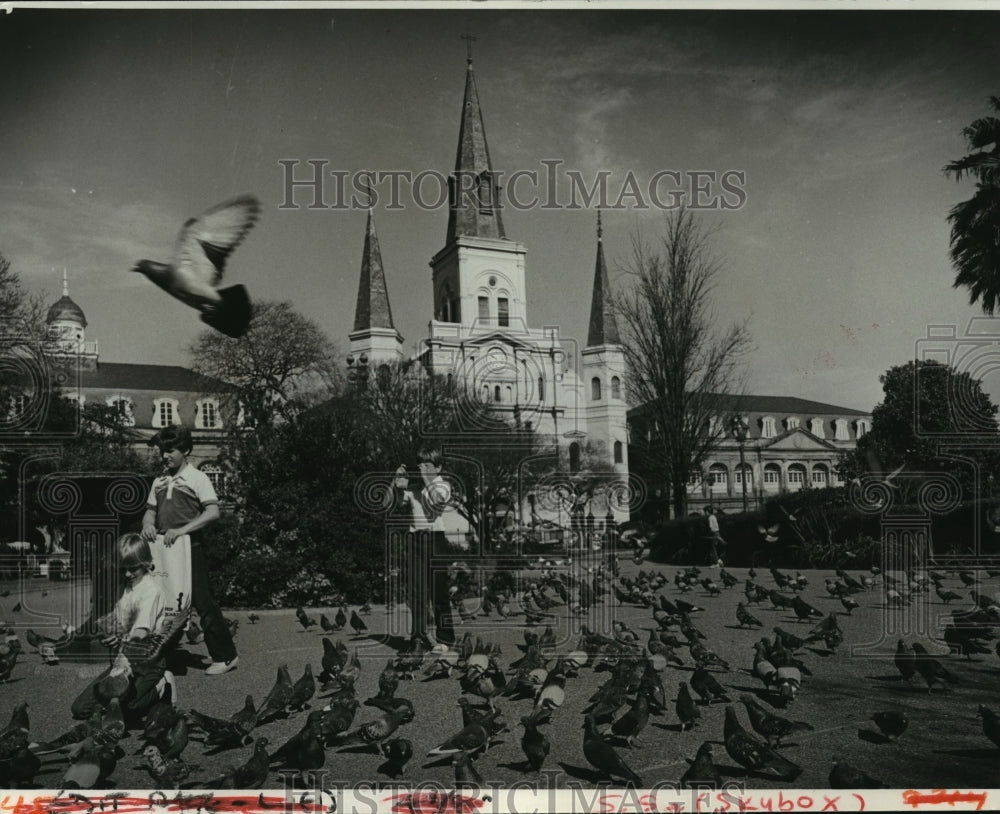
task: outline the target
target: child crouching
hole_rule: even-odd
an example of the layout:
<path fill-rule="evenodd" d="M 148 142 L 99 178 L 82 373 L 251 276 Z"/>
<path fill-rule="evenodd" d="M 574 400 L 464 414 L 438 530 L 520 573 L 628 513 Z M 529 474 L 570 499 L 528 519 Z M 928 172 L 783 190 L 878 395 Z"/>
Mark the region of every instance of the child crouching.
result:
<path fill-rule="evenodd" d="M 75 719 L 87 719 L 98 709 L 105 709 L 113 697 L 118 697 L 126 725 L 138 726 L 146 712 L 158 701 L 166 697 L 169 689 L 171 702 L 176 705 L 177 699 L 173 676 L 165 668 L 165 647 L 155 647 L 165 631 L 165 601 L 157 580 L 149 577 L 153 562 L 148 543 L 138 534 L 125 534 L 118 541 L 119 564 L 126 583 L 123 593 L 112 612 L 97 622 L 104 636 L 101 642 L 118 651 L 112 666 L 91 683 L 74 702 L 71 709 Z"/>

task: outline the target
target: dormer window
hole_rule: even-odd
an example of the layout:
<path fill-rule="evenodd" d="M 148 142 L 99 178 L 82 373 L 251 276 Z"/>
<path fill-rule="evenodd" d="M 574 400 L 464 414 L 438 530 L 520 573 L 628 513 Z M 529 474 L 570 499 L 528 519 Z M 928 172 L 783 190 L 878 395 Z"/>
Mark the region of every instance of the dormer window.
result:
<path fill-rule="evenodd" d="M 858 439 L 860 439 L 870 431 L 870 422 L 866 419 L 858 419 L 856 423 L 856 434 Z"/>
<path fill-rule="evenodd" d="M 766 416 L 762 418 L 761 438 L 772 438 L 777 434 L 775 417 L 770 416 Z"/>
<path fill-rule="evenodd" d="M 218 428 L 221 424 L 221 420 L 218 401 L 216 398 L 202 398 L 196 402 L 195 425 L 196 429 L 213 429 Z"/>
<path fill-rule="evenodd" d="M 180 424 L 179 413 L 179 401 L 171 398 L 158 398 L 153 401 L 154 411 L 153 409 L 152 426 L 155 428 L 163 428 L 171 426 L 175 424 Z"/>
<path fill-rule="evenodd" d="M 786 430 L 790 430 L 798 428 L 800 424 L 799 418 L 795 416 L 790 416 L 785 419 Z"/>
<path fill-rule="evenodd" d="M 849 441 L 849 436 L 848 423 L 846 419 L 841 418 L 834 420 L 835 432 L 835 440 L 840 441 Z"/>
<path fill-rule="evenodd" d="M 825 438 L 824 420 L 820 418 L 812 418 L 810 421 L 810 432 L 819 438 Z"/>
<path fill-rule="evenodd" d="M 134 426 L 135 423 L 133 411 L 134 405 L 131 399 L 122 394 L 115 394 L 107 397 L 106 404 L 110 407 L 115 408 L 124 426 Z"/>

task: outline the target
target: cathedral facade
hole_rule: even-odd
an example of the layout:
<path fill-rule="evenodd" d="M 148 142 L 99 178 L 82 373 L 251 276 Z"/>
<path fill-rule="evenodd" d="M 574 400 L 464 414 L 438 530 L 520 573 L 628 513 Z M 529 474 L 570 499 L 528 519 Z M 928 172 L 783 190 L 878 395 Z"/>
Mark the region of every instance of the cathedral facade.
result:
<path fill-rule="evenodd" d="M 380 365 L 416 361 L 424 372 L 445 377 L 519 426 L 534 431 L 558 453 L 558 470 L 569 475 L 584 470 L 601 473 L 604 478 L 625 482 L 628 476 L 627 412 L 624 355 L 614 314 L 598 219 L 591 313 L 585 346 L 561 336 L 558 327 L 533 327 L 530 318 L 526 245 L 508 236 L 503 223 L 498 180 L 492 166 L 471 58 L 468 63 L 455 169 L 449 179 L 449 214 L 444 245 L 429 261 L 433 314 L 416 358 L 404 360 L 403 339 L 395 328 L 372 212 L 368 214 L 354 327 L 350 335 L 349 365 L 360 364 L 376 371 Z M 616 523 L 628 519 L 628 503 L 613 506 Z M 598 507 L 603 522 L 608 507 L 606 503 Z M 531 511 L 534 515 L 535 495 L 531 495 Z"/>

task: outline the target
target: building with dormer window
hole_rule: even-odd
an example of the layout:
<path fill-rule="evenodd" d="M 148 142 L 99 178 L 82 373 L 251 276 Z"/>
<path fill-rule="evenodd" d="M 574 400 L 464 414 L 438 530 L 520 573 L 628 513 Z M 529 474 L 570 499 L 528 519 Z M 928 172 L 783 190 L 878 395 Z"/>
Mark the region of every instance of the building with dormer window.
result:
<path fill-rule="evenodd" d="M 62 296 L 49 308 L 46 318 L 46 335 L 42 350 L 53 365 L 74 368 L 79 371 L 79 388 L 71 386 L 65 395 L 78 401 L 80 405 L 97 404 L 118 408 L 124 423 L 134 434 L 136 447 L 141 454 L 159 455 L 145 443 L 161 428 L 173 424 L 185 425 L 191 429 L 195 444 L 191 460 L 193 465 L 210 473 L 214 483 L 224 486 L 224 469 L 217 463 L 224 432 L 230 419 L 220 405 L 224 384 L 180 366 L 109 362 L 100 359 L 98 341 L 86 338 L 88 325 L 83 309 L 69 297 L 68 279 L 64 271 Z"/>

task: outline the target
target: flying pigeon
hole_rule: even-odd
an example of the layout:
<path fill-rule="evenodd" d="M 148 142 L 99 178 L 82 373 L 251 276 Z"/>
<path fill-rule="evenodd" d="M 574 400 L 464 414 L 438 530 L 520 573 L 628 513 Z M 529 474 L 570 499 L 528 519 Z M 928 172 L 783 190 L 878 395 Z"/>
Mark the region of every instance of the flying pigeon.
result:
<path fill-rule="evenodd" d="M 202 321 L 230 337 L 239 338 L 246 333 L 252 314 L 252 308 L 245 286 L 239 285 L 219 289 L 226 261 L 257 220 L 261 205 L 254 196 L 244 195 L 211 208 L 198 217 L 187 220 L 179 233 L 170 265 L 142 259 L 131 270 L 141 273 L 172 296 L 201 312 Z"/>

